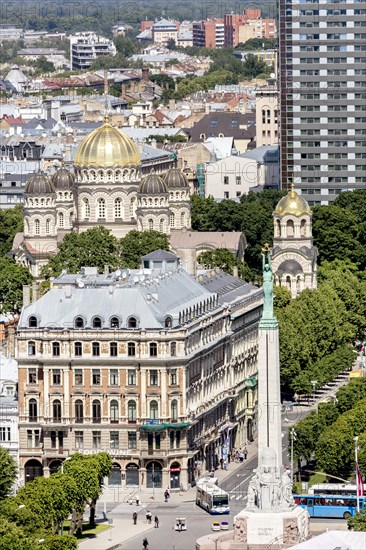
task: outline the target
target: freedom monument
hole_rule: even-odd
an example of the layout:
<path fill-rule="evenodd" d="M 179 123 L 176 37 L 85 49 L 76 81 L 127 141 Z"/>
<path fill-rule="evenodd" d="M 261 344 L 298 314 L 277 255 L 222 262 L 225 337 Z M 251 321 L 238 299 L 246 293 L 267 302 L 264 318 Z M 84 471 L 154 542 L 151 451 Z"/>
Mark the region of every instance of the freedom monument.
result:
<path fill-rule="evenodd" d="M 197 540 L 195 550 L 256 550 L 288 548 L 307 539 L 309 535 L 309 516 L 307 510 L 295 505 L 292 495 L 292 481 L 284 468 L 282 461 L 281 413 L 278 322 L 273 312 L 273 275 L 269 248 L 266 244 L 262 250 L 263 266 L 263 293 L 264 297 L 263 312 L 259 327 L 258 388 L 258 467 L 254 472 L 248 488 L 247 506 L 234 519 L 234 531 L 213 535 L 208 535 Z"/>

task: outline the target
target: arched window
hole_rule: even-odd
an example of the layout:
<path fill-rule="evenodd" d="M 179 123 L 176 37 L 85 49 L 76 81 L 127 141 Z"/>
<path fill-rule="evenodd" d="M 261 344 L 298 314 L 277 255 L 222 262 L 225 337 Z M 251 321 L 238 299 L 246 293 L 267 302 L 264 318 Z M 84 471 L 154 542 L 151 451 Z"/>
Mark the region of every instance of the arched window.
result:
<path fill-rule="evenodd" d="M 92 405 L 92 422 L 95 423 L 101 423 L 101 404 L 99 400 L 93 400 Z"/>
<path fill-rule="evenodd" d="M 119 408 L 118 401 L 116 400 L 112 400 L 110 403 L 110 422 L 113 423 L 118 423 L 119 419 Z"/>
<path fill-rule="evenodd" d="M 128 328 L 137 328 L 137 319 L 134 317 L 130 317 L 128 320 Z"/>
<path fill-rule="evenodd" d="M 84 318 L 79 316 L 75 318 L 74 324 L 75 328 L 79 329 L 80 328 L 84 328 L 85 323 Z"/>
<path fill-rule="evenodd" d="M 34 222 L 34 231 L 35 235 L 40 235 L 40 221 L 39 219 L 35 219 Z"/>
<path fill-rule="evenodd" d="M 276 221 L 277 235 L 279 237 L 281 237 L 281 224 L 279 220 Z"/>
<path fill-rule="evenodd" d="M 160 219 L 159 226 L 159 231 L 162 233 L 166 232 L 165 231 L 165 223 L 164 219 Z"/>
<path fill-rule="evenodd" d="M 102 326 L 102 319 L 99 317 L 94 317 L 92 322 L 93 328 L 101 328 Z"/>
<path fill-rule="evenodd" d="M 307 236 L 306 235 L 306 220 L 301 220 L 300 229 L 300 235 L 303 237 Z"/>
<path fill-rule="evenodd" d="M 97 202 L 97 217 L 100 219 L 104 219 L 106 216 L 106 203 L 104 198 L 100 198 Z"/>
<path fill-rule="evenodd" d="M 294 224 L 293 220 L 288 220 L 286 225 L 287 229 L 287 237 L 294 237 Z"/>
<path fill-rule="evenodd" d="M 172 326 L 172 317 L 168 316 L 165 319 L 165 328 L 171 328 Z"/>
<path fill-rule="evenodd" d="M 178 404 L 177 400 L 173 400 L 171 403 L 171 420 L 174 422 L 176 422 L 178 418 Z"/>
<path fill-rule="evenodd" d="M 36 316 L 30 316 L 28 320 L 28 327 L 31 328 L 37 328 L 38 326 L 38 320 Z"/>
<path fill-rule="evenodd" d="M 172 213 L 170 215 L 170 227 L 173 228 L 175 227 L 175 215 L 176 214 Z"/>
<path fill-rule="evenodd" d="M 153 230 L 154 228 L 154 223 L 153 219 L 149 219 L 148 222 L 148 228 L 149 230 Z"/>
<path fill-rule="evenodd" d="M 90 217 L 90 204 L 88 199 L 86 198 L 84 198 L 83 201 L 83 215 L 84 219 L 89 219 Z"/>
<path fill-rule="evenodd" d="M 182 212 L 181 215 L 181 227 L 185 227 L 186 223 L 186 216 L 185 212 Z"/>
<path fill-rule="evenodd" d="M 56 422 L 61 422 L 61 401 L 57 399 L 53 401 L 53 421 Z"/>
<path fill-rule="evenodd" d="M 291 290 L 291 280 L 290 276 L 287 276 L 286 279 L 286 285 L 289 290 Z"/>
<path fill-rule="evenodd" d="M 110 328 L 119 328 L 120 324 L 120 321 L 118 317 L 114 316 L 115 317 L 111 317 L 110 322 Z"/>
<path fill-rule="evenodd" d="M 132 400 L 131 400 L 129 401 L 128 402 L 128 422 L 136 422 L 136 412 L 137 408 L 136 406 L 136 402 Z"/>
<path fill-rule="evenodd" d="M 29 421 L 31 422 L 35 422 L 38 420 L 37 403 L 36 399 L 33 398 L 29 400 Z"/>
<path fill-rule="evenodd" d="M 75 401 L 75 422 L 78 423 L 83 423 L 84 413 L 84 408 L 82 400 L 79 399 Z"/>
<path fill-rule="evenodd" d="M 117 218 L 122 218 L 122 199 L 120 198 L 116 198 L 114 204 L 114 217 Z"/>
<path fill-rule="evenodd" d="M 158 417 L 158 402 L 154 400 L 150 402 L 150 418 L 153 419 L 157 419 Z"/>
<path fill-rule="evenodd" d="M 51 221 L 48 217 L 46 220 L 46 224 L 45 229 L 46 235 L 49 235 L 51 232 Z"/>
<path fill-rule="evenodd" d="M 58 226 L 61 228 L 65 227 L 64 226 L 64 216 L 63 212 L 59 212 L 58 217 Z"/>
<path fill-rule="evenodd" d="M 132 198 L 130 204 L 130 218 L 134 218 L 135 216 L 136 206 L 136 202 L 134 198 Z"/>

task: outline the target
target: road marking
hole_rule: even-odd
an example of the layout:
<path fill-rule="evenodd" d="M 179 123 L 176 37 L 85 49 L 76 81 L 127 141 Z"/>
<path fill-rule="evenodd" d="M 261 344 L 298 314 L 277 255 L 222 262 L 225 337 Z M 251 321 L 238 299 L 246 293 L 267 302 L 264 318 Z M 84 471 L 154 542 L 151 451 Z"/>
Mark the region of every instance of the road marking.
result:
<path fill-rule="evenodd" d="M 232 489 L 233 493 L 237 489 L 244 483 L 249 479 L 251 478 L 253 474 L 250 474 L 250 475 L 240 482 L 237 486 Z"/>
<path fill-rule="evenodd" d="M 236 498 L 237 501 L 241 499 L 242 499 L 242 495 L 238 495 Z"/>

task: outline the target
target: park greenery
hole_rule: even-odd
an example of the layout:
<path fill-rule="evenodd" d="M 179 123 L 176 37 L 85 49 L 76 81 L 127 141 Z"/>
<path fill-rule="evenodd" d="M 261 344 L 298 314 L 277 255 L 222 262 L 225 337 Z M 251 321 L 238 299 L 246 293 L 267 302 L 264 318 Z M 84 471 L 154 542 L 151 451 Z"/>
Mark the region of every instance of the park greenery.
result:
<path fill-rule="evenodd" d="M 0 481 L 0 550 L 73 550 L 77 548 L 77 537 L 82 536 L 83 522 L 83 517 L 86 506 L 90 507 L 89 527 L 95 527 L 95 510 L 97 501 L 102 493 L 104 478 L 110 474 L 112 467 L 112 460 L 109 454 L 102 452 L 87 456 L 76 452 L 63 463 L 63 471 L 59 471 L 47 478 L 43 477 L 37 477 L 20 488 L 15 496 L 8 496 L 16 478 L 16 470 L 15 463 L 7 450 L 0 448 L 0 466 L 2 470 L 2 481 Z M 63 523 L 71 517 L 70 526 L 67 533 Z"/>

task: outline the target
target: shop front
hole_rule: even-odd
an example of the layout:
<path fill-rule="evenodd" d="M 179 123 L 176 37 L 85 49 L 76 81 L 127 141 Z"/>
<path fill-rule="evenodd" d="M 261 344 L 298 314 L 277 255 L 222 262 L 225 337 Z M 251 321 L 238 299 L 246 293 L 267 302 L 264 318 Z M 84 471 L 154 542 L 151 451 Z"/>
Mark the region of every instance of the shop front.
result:
<path fill-rule="evenodd" d="M 174 461 L 170 467 L 170 489 L 174 490 L 175 489 L 180 489 L 181 479 L 181 467 L 180 463 Z"/>

